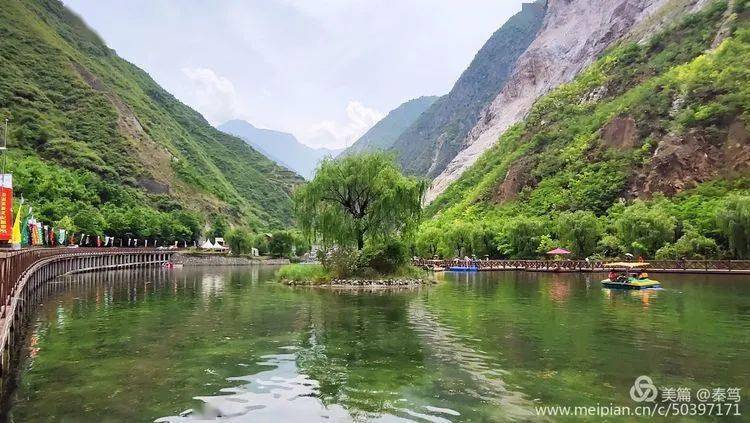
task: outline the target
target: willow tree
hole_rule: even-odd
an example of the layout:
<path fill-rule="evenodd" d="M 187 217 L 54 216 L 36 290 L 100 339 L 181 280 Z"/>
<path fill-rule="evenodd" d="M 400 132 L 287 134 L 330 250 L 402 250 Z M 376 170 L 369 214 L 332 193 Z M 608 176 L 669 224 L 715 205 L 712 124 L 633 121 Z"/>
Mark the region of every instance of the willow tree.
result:
<path fill-rule="evenodd" d="M 299 188 L 294 195 L 296 216 L 305 235 L 326 245 L 356 246 L 361 251 L 367 238 L 385 238 L 403 233 L 415 227 L 420 218 L 422 197 L 426 188 L 425 182 L 416 178 L 404 176 L 396 165 L 393 157 L 384 153 L 366 153 L 337 159 L 324 159 L 320 165 L 313 180 Z"/>
<path fill-rule="evenodd" d="M 729 243 L 729 247 L 734 257 L 739 259 L 750 258 L 750 196 L 732 196 L 727 199 L 723 208 L 719 210 L 717 218 L 720 230 L 727 239 Z"/>

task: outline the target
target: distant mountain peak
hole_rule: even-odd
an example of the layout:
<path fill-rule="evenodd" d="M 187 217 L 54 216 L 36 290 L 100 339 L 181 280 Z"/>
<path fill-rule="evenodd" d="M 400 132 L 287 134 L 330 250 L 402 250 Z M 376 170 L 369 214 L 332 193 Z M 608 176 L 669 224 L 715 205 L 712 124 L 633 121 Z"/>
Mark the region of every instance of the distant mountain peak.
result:
<path fill-rule="evenodd" d="M 418 119 L 420 115 L 432 105 L 439 97 L 435 96 L 424 96 L 409 100 L 390 112 L 363 135 L 351 146 L 345 150 L 343 154 L 352 154 L 365 151 L 386 150 L 390 149 L 401 134 Z"/>
<path fill-rule="evenodd" d="M 326 156 L 336 157 L 342 150 L 323 148 L 312 148 L 300 142 L 293 134 L 270 129 L 259 128 L 244 120 L 234 119 L 217 126 L 220 131 L 236 136 L 255 148 L 267 157 L 279 164 L 298 173 L 307 179 L 311 179 L 319 162 Z"/>

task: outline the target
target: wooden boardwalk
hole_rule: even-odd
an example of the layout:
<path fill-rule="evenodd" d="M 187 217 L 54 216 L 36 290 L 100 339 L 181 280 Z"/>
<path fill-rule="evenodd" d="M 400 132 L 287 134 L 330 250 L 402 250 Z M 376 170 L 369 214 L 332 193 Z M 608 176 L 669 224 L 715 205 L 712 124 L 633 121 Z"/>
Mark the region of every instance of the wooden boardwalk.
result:
<path fill-rule="evenodd" d="M 7 395 L 11 392 L 14 385 L 15 370 L 20 357 L 20 349 L 24 336 L 24 323 L 39 302 L 44 300 L 54 287 L 49 282 L 62 275 L 96 270 L 158 266 L 170 260 L 175 251 L 138 248 L 33 248 L 24 250 L 0 252 L 0 331 L 0 394 L 3 404 L 7 404 Z M 0 421 L 5 416 L 0 415 Z"/>
<path fill-rule="evenodd" d="M 604 267 L 605 261 L 567 260 L 468 260 L 439 260 L 417 259 L 412 264 L 422 267 L 441 267 L 447 269 L 454 266 L 475 266 L 480 271 L 524 271 L 547 272 L 605 272 L 609 270 Z M 750 260 L 649 260 L 648 271 L 654 273 L 683 273 L 726 274 L 750 274 Z"/>

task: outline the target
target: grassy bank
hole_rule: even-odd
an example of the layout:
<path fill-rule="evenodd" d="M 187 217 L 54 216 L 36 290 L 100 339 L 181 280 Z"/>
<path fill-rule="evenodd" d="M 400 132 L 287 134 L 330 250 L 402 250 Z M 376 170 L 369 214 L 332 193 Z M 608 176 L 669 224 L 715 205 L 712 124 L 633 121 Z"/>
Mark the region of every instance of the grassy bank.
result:
<path fill-rule="evenodd" d="M 291 284 L 323 285 L 336 281 L 340 284 L 343 281 L 355 281 L 359 282 L 364 281 L 407 281 L 411 282 L 424 281 L 429 281 L 431 278 L 429 273 L 422 269 L 411 266 L 402 266 L 395 271 L 387 274 L 383 274 L 370 270 L 343 275 L 335 271 L 328 270 L 324 266 L 317 264 L 292 264 L 284 266 L 277 271 L 276 276 L 277 280 L 284 283 Z"/>
<path fill-rule="evenodd" d="M 292 264 L 284 266 L 277 271 L 276 276 L 277 280 L 287 283 L 292 282 L 298 283 L 321 284 L 328 282 L 333 278 L 332 274 L 321 265 L 317 264 Z"/>

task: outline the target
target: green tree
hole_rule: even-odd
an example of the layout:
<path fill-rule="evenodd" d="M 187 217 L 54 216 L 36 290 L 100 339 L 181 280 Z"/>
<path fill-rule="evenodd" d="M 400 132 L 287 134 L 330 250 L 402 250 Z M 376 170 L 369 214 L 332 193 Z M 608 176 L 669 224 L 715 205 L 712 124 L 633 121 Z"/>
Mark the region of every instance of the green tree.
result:
<path fill-rule="evenodd" d="M 296 231 L 292 233 L 293 237 L 294 247 L 294 252 L 296 256 L 300 257 L 307 253 L 311 251 L 311 246 L 307 239 L 300 233 Z"/>
<path fill-rule="evenodd" d="M 55 227 L 59 229 L 65 229 L 69 233 L 78 231 L 78 227 L 75 224 L 72 218 L 66 215 L 62 217 L 62 218 L 55 222 Z"/>
<path fill-rule="evenodd" d="M 627 207 L 616 220 L 614 226 L 619 239 L 623 242 L 625 247 L 637 254 L 652 256 L 658 249 L 674 240 L 676 224 L 676 219 L 668 213 L 658 204 L 648 205 L 637 199 L 633 204 Z"/>
<path fill-rule="evenodd" d="M 661 260 L 670 260 L 686 258 L 687 259 L 704 259 L 710 257 L 717 257 L 719 254 L 719 248 L 714 240 L 701 234 L 693 226 L 688 224 L 685 228 L 685 233 L 674 243 L 669 243 L 662 247 L 656 252 L 655 257 Z"/>
<path fill-rule="evenodd" d="M 549 235 L 544 234 L 539 239 L 539 245 L 537 248 L 536 252 L 541 255 L 545 255 L 548 252 L 554 249 L 562 246 L 560 242 Z"/>
<path fill-rule="evenodd" d="M 209 238 L 216 237 L 224 237 L 229 230 L 229 224 L 224 216 L 219 215 L 214 217 L 211 227 L 207 235 Z"/>
<path fill-rule="evenodd" d="M 93 208 L 83 208 L 74 215 L 73 220 L 74 223 L 78 228 L 82 232 L 89 235 L 102 235 L 106 223 L 100 212 Z"/>
<path fill-rule="evenodd" d="M 471 253 L 471 244 L 473 233 L 473 227 L 464 221 L 456 220 L 449 225 L 444 232 L 443 239 L 448 248 L 448 250 L 457 257 L 463 257 Z"/>
<path fill-rule="evenodd" d="M 287 258 L 291 257 L 293 248 L 295 244 L 295 238 L 291 232 L 287 231 L 278 231 L 273 233 L 269 243 L 269 250 L 271 255 L 275 257 L 282 257 Z"/>
<path fill-rule="evenodd" d="M 471 233 L 472 237 L 471 241 L 473 253 L 480 257 L 487 256 L 492 258 L 496 258 L 499 252 L 496 238 L 501 231 L 499 227 L 488 222 L 483 221 L 474 227 Z"/>
<path fill-rule="evenodd" d="M 339 160 L 325 159 L 321 164 L 313 180 L 297 189 L 294 196 L 296 213 L 304 234 L 310 239 L 319 238 L 326 245 L 356 246 L 359 251 L 363 248 L 366 238 L 387 238 L 411 229 L 419 223 L 422 196 L 426 187 L 424 181 L 402 175 L 392 156 L 382 153 L 367 153 L 349 156 Z"/>
<path fill-rule="evenodd" d="M 443 231 L 437 227 L 432 225 L 427 225 L 422 227 L 416 237 L 415 241 L 418 254 L 422 256 L 422 257 L 431 258 L 437 254 L 443 233 Z"/>
<path fill-rule="evenodd" d="M 269 253 L 269 237 L 265 234 L 257 234 L 253 239 L 253 247 L 258 248 L 258 255 L 264 256 Z"/>
<path fill-rule="evenodd" d="M 523 216 L 519 216 L 509 221 L 506 226 L 504 236 L 506 243 L 506 253 L 516 258 L 532 258 L 537 257 L 537 251 L 541 241 L 541 237 L 548 234 L 544 223 L 541 219 Z"/>
<path fill-rule="evenodd" d="M 602 233 L 601 224 L 593 212 L 581 211 L 561 213 L 557 220 L 557 232 L 560 239 L 565 245 L 570 247 L 572 251 L 577 257 L 582 258 L 587 257 L 594 253 Z"/>
<path fill-rule="evenodd" d="M 719 212 L 717 217 L 718 225 L 722 234 L 727 238 L 730 251 L 735 258 L 742 259 L 750 258 L 750 196 L 732 196 L 727 199 L 724 206 Z"/>
<path fill-rule="evenodd" d="M 225 239 L 233 255 L 249 254 L 253 246 L 254 239 L 252 235 L 247 229 L 235 228 L 227 232 Z"/>

